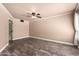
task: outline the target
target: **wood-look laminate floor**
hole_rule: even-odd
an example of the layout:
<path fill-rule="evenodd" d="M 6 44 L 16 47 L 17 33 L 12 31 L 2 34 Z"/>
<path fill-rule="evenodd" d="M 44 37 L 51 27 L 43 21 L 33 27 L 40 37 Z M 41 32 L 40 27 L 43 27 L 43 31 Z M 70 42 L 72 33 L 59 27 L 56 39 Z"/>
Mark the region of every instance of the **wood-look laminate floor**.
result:
<path fill-rule="evenodd" d="M 37 39 L 31 38 L 23 38 L 25 39 L 15 40 L 13 44 L 10 45 L 1 52 L 3 53 L 0 53 L 1 56 L 79 56 L 79 49 L 76 48 L 72 46 L 69 46 L 65 45 L 52 42 L 45 41 Z"/>

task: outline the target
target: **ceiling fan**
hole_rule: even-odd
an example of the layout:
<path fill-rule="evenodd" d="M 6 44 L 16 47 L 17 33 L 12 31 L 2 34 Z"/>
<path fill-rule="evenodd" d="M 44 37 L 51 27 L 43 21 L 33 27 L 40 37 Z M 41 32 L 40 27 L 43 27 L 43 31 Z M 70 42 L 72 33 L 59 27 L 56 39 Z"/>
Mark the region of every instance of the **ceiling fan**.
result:
<path fill-rule="evenodd" d="M 26 14 L 22 15 L 26 17 L 37 18 L 42 18 L 40 15 L 40 13 L 32 12 L 26 12 Z"/>
<path fill-rule="evenodd" d="M 28 17 L 29 19 L 29 17 L 34 19 L 37 18 L 42 18 L 39 12 L 38 14 L 36 11 L 36 8 L 33 7 L 31 10 L 32 11 L 27 11 L 24 9 L 22 9 L 26 12 L 21 16 Z"/>

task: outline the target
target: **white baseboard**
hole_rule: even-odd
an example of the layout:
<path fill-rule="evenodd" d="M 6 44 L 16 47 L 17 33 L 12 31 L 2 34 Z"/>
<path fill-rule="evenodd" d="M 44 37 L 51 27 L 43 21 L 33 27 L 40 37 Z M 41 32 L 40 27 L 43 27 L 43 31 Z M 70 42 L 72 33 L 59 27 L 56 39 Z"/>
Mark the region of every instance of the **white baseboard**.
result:
<path fill-rule="evenodd" d="M 30 36 L 23 36 L 25 37 L 14 38 L 13 40 L 23 39 L 24 38 L 28 38 Z"/>
<path fill-rule="evenodd" d="M 8 43 L 1 48 L 3 49 L 0 49 L 0 54 L 8 45 Z"/>
<path fill-rule="evenodd" d="M 39 39 L 49 41 L 59 43 L 68 45 L 72 45 L 73 46 L 75 44 L 71 43 L 65 42 L 54 40 L 44 38 L 32 36 L 23 36 L 25 37 L 21 37 L 13 39 L 14 40 L 16 40 L 26 38 L 30 38 L 28 37 Z"/>
<path fill-rule="evenodd" d="M 73 43 L 64 42 L 55 40 L 48 39 L 39 37 L 31 36 L 29 37 L 34 38 L 44 40 L 54 42 L 64 44 L 73 46 Z"/>

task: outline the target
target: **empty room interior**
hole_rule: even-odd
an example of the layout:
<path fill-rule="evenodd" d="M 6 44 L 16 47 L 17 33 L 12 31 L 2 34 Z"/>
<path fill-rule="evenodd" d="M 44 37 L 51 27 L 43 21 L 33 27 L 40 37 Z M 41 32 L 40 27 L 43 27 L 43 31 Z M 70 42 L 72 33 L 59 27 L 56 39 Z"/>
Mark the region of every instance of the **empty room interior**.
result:
<path fill-rule="evenodd" d="M 0 56 L 79 56 L 79 4 L 77 3 L 0 3 Z"/>

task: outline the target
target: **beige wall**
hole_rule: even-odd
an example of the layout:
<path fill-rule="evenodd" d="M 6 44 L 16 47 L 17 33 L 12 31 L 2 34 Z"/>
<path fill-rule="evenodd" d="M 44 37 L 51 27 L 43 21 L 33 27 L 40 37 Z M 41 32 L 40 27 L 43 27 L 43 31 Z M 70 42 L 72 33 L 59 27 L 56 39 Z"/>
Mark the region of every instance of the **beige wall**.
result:
<path fill-rule="evenodd" d="M 58 17 L 53 17 L 46 19 L 34 21 L 30 22 L 30 26 L 29 24 L 30 28 L 30 36 L 38 37 L 45 38 L 51 40 L 63 41 L 64 42 L 73 43 L 73 38 L 74 32 L 73 25 L 73 21 L 74 17 L 73 19 L 73 14 L 66 14 L 68 15 L 56 16 Z"/>
<path fill-rule="evenodd" d="M 0 52 L 2 48 L 8 43 L 9 37 L 9 30 L 8 21 L 9 19 L 13 20 L 13 24 L 14 22 L 13 27 L 13 31 L 14 29 L 13 34 L 13 39 L 26 37 L 29 36 L 29 22 L 26 21 L 22 23 L 22 22 L 19 21 L 21 20 L 13 18 L 12 16 L 5 7 L 1 4 L 0 5 Z"/>
<path fill-rule="evenodd" d="M 25 37 L 28 37 L 29 35 L 29 22 L 28 21 L 20 22 L 20 19 L 13 19 L 13 38 L 14 40 L 17 39 Z"/>
<path fill-rule="evenodd" d="M 8 18 L 11 17 L 12 17 L 6 9 L 1 3 L 0 6 L 0 51 L 4 45 L 5 46 L 8 42 Z"/>
<path fill-rule="evenodd" d="M 21 20 L 13 18 L 12 16 L 5 7 L 1 4 L 0 5 L 0 52 L 1 50 L 8 42 L 9 38 L 9 33 L 8 35 L 9 31 L 8 21 L 9 19 L 13 20 L 13 24 L 14 22 L 13 27 L 13 31 L 14 29 L 13 34 L 13 39 L 26 37 L 29 36 L 29 22 L 26 21 L 22 23 L 22 22 L 19 21 Z"/>

